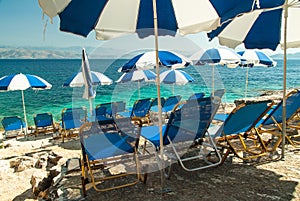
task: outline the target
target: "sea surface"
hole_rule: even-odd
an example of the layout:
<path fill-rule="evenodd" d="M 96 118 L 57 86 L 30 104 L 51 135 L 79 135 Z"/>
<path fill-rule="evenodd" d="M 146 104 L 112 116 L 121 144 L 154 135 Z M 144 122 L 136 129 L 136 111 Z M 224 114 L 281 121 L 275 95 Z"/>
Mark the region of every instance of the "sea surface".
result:
<path fill-rule="evenodd" d="M 83 91 L 82 87 L 77 88 L 63 87 L 63 83 L 71 76 L 81 70 L 81 59 L 76 60 L 62 59 L 61 60 L 31 59 L 21 60 L 23 59 L 9 60 L 2 59 L 0 62 L 0 77 L 10 74 L 20 73 L 40 76 L 52 84 L 52 88 L 48 90 L 35 91 L 31 89 L 24 90 L 27 119 L 29 125 L 33 125 L 33 115 L 38 113 L 49 112 L 53 114 L 55 121 L 59 121 L 61 117 L 61 112 L 63 108 L 85 106 L 89 109 L 89 101 L 82 98 Z M 214 78 L 214 89 L 225 88 L 226 92 L 223 98 L 223 102 L 234 102 L 234 100 L 245 97 L 246 75 L 246 68 L 237 67 L 233 69 L 222 66 L 214 66 L 214 76 L 212 76 L 212 66 L 206 65 L 202 66 L 190 66 L 182 70 L 187 72 L 193 77 L 195 81 L 182 86 L 161 84 L 161 96 L 166 97 L 174 95 L 181 95 L 183 99 L 188 98 L 191 94 L 199 92 L 204 92 L 209 95 L 212 89 L 212 78 Z M 114 82 L 111 86 L 96 86 L 97 95 L 92 103 L 94 108 L 97 104 L 122 100 L 126 101 L 128 107 L 131 107 L 135 100 L 141 98 L 156 97 L 157 95 L 155 83 L 147 82 L 133 82 L 118 84 Z M 254 97 L 259 95 L 268 90 L 282 90 L 283 82 L 283 60 L 277 60 L 277 66 L 269 68 L 261 67 L 250 68 L 248 72 L 248 90 L 247 97 Z M 10 91 L 6 92 L 0 92 L 0 120 L 5 116 L 12 116 L 17 115 L 23 117 L 23 109 L 22 104 L 21 91 Z M 90 64 L 91 70 L 101 72 L 115 81 L 123 74 L 116 70 L 126 63 L 126 59 L 113 60 L 109 59 L 102 59 L 100 60 L 90 60 Z M 300 87 L 300 82 L 299 78 L 300 70 L 300 60 L 287 60 L 287 89 Z M 137 89 L 140 83 L 140 90 Z"/>

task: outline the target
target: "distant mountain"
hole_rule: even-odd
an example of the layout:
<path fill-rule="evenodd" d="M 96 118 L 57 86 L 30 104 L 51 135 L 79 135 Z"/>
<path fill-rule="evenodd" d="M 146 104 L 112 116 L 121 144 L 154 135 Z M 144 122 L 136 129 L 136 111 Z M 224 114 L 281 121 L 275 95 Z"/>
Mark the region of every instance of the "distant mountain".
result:
<path fill-rule="evenodd" d="M 18 47 L 4 46 L 0 46 L 0 59 L 81 59 L 81 53 L 82 47 L 77 46 L 67 47 L 59 48 L 61 47 Z M 118 49 L 109 48 L 101 49 L 93 47 L 85 47 L 86 51 L 89 52 L 89 57 L 92 58 L 115 58 L 116 55 L 121 55 L 124 50 Z"/>
<path fill-rule="evenodd" d="M 291 53 L 287 54 L 287 59 L 300 59 L 300 52 L 296 52 L 298 53 Z M 282 54 L 275 54 L 271 56 L 272 58 L 276 60 L 276 59 L 281 60 L 282 60 L 284 55 Z"/>
<path fill-rule="evenodd" d="M 2 46 L 0 44 L 0 59 L 81 59 L 81 53 L 82 47 L 78 46 L 62 47 L 24 47 Z M 130 52 L 126 53 L 126 50 L 112 48 L 102 47 L 84 47 L 89 54 L 89 58 L 99 59 L 102 58 L 108 58 L 106 59 L 113 58 L 122 57 L 123 59 L 127 58 L 131 58 L 136 55 L 136 52 Z M 287 56 L 288 59 L 300 59 L 300 52 L 295 53 L 289 53 Z M 283 59 L 283 54 L 275 54 L 271 56 L 274 60 L 279 60 Z M 172 50 L 179 53 L 186 55 L 191 55 L 191 53 L 186 51 L 180 50 Z"/>
<path fill-rule="evenodd" d="M 0 59 L 64 59 L 68 59 L 81 58 L 81 52 L 72 51 L 56 50 L 50 50 L 30 48 L 25 48 L 5 47 L 0 47 Z"/>

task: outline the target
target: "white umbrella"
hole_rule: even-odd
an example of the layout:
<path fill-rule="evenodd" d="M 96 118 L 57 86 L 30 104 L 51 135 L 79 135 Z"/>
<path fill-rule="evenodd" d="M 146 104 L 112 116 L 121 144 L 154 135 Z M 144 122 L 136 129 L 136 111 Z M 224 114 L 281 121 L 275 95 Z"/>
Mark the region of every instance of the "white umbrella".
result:
<path fill-rule="evenodd" d="M 264 51 L 251 49 L 245 49 L 247 50 L 237 52 L 242 58 L 242 62 L 241 66 L 244 67 L 246 67 L 246 74 L 245 93 L 245 98 L 247 97 L 248 83 L 248 74 L 249 68 L 256 67 L 254 66 L 269 67 L 275 67 L 277 64 L 277 62 L 263 52 Z"/>
<path fill-rule="evenodd" d="M 195 54 L 191 56 L 191 59 L 194 63 L 194 65 L 201 65 L 208 64 L 212 66 L 212 95 L 214 95 L 214 69 L 215 65 L 219 65 L 226 66 L 229 68 L 234 68 L 238 66 L 241 62 L 241 56 L 238 54 L 233 50 L 229 48 L 223 47 L 218 47 L 216 48 L 210 48 L 203 51 L 196 52 Z"/>
<path fill-rule="evenodd" d="M 173 88 L 172 92 L 174 96 L 174 85 L 184 85 L 190 82 L 193 82 L 194 80 L 188 73 L 182 70 L 178 70 L 172 69 L 171 70 L 167 70 L 160 73 L 160 79 L 161 83 L 168 84 L 172 84 Z"/>
<path fill-rule="evenodd" d="M 35 75 L 25 74 L 19 73 L 21 74 L 16 74 L 4 76 L 5 77 L 0 78 L 0 91 L 10 91 L 21 90 L 22 97 L 22 101 L 24 116 L 24 120 L 26 124 L 25 134 L 27 138 L 28 130 L 28 126 L 26 114 L 26 110 L 24 94 L 24 90 L 31 88 L 34 90 L 40 90 L 51 89 L 52 85 L 42 78 L 39 77 Z"/>
<path fill-rule="evenodd" d="M 138 96 L 140 99 L 140 83 L 141 81 L 150 82 L 154 82 L 156 78 L 156 74 L 153 72 L 149 70 L 134 70 L 136 71 L 132 71 L 124 73 L 123 74 L 116 82 L 119 83 L 134 82 L 138 82 Z"/>

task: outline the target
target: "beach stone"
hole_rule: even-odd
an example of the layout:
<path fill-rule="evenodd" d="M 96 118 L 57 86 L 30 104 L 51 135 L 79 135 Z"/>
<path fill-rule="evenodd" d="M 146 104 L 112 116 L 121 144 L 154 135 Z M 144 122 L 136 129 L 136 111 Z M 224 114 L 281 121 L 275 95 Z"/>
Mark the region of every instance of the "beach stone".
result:
<path fill-rule="evenodd" d="M 63 158 L 63 157 L 53 152 L 51 152 L 50 154 L 49 152 L 48 159 L 49 163 L 54 164 L 52 165 L 57 165 L 59 160 L 62 158 Z"/>
<path fill-rule="evenodd" d="M 80 159 L 78 158 L 70 158 L 72 159 L 68 159 L 66 163 L 67 168 L 67 172 L 70 172 L 74 170 L 80 170 Z"/>
<path fill-rule="evenodd" d="M 26 169 L 34 167 L 35 162 L 33 158 L 25 156 L 20 157 L 16 158 L 15 158 L 9 161 L 10 167 L 10 168 L 14 168 L 14 172 L 20 172 L 25 170 Z"/>
<path fill-rule="evenodd" d="M 32 187 L 32 191 L 35 196 L 38 196 L 39 194 L 42 190 L 43 188 L 45 191 L 44 187 L 41 188 L 42 185 L 39 185 L 44 179 L 48 177 L 48 173 L 45 171 L 41 172 L 37 172 L 33 174 L 31 178 L 30 183 Z"/>

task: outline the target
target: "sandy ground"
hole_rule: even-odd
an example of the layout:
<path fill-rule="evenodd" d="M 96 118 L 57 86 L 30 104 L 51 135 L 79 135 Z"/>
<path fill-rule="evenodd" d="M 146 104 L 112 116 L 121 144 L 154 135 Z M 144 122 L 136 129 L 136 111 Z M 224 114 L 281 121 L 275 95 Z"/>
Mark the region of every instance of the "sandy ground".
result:
<path fill-rule="evenodd" d="M 81 191 L 81 172 L 77 170 L 67 173 L 61 183 L 59 192 L 60 200 L 129 200 L 146 201 L 158 200 L 171 201 L 176 200 L 180 201 L 195 200 L 265 200 L 285 200 L 300 201 L 300 149 L 287 145 L 284 159 L 276 160 L 272 160 L 265 158 L 248 163 L 244 163 L 234 157 L 227 159 L 223 165 L 217 167 L 191 172 L 184 171 L 177 163 L 173 164 L 171 178 L 166 180 L 163 190 L 161 185 L 160 172 L 156 171 L 148 174 L 148 178 L 146 184 L 140 182 L 134 186 L 100 193 L 95 191 L 89 184 L 87 187 L 87 197 L 83 197 Z M 16 173 L 15 169 L 10 167 L 10 162 L 19 157 L 33 156 L 40 153 L 48 153 L 53 152 L 58 155 L 62 156 L 57 166 L 61 166 L 65 165 L 67 160 L 80 158 L 81 153 L 79 140 L 72 139 L 63 143 L 59 140 L 53 140 L 51 135 L 42 135 L 36 138 L 30 137 L 27 141 L 23 138 L 6 140 L 4 144 L 7 145 L 5 149 L 0 149 L 0 201 L 8 201 L 39 200 L 33 195 L 30 182 L 32 175 L 44 172 L 42 169 L 29 166 L 22 171 Z"/>

